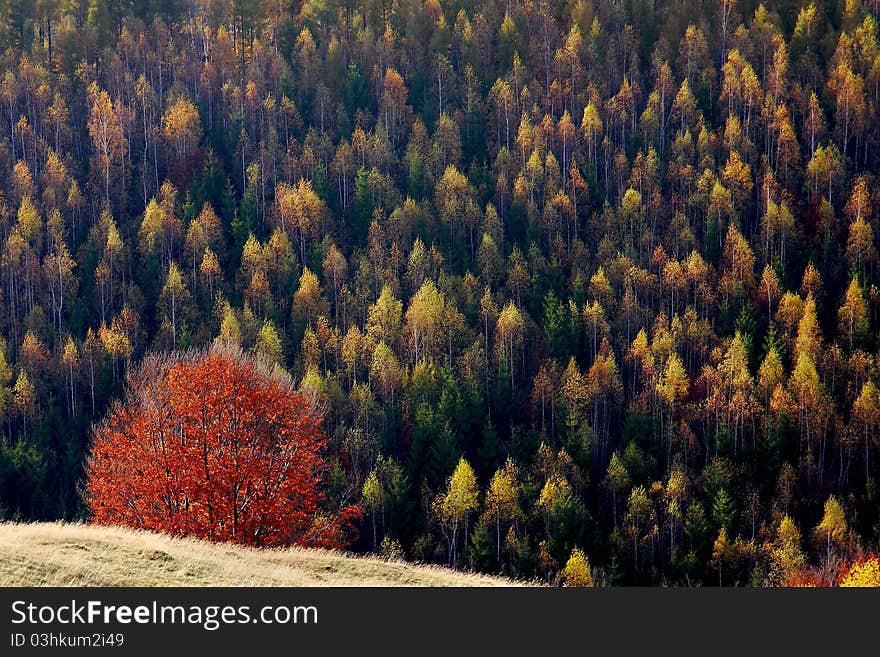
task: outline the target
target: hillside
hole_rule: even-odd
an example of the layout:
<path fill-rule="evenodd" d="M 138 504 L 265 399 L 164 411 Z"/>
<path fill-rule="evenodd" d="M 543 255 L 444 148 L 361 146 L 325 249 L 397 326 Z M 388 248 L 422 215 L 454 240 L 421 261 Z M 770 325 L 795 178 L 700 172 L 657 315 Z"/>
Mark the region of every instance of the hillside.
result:
<path fill-rule="evenodd" d="M 277 546 L 296 543 L 317 526 L 321 545 L 363 554 L 384 543 L 416 561 L 521 579 L 557 583 L 568 566 L 601 584 L 636 586 L 837 584 L 841 569 L 880 547 L 880 0 L 574 0 L 566 2 L 413 0 L 353 3 L 336 0 L 93 0 L 76 2 L 0 0 L 0 517 L 22 522 L 92 520 L 147 527 L 188 527 L 187 534 L 218 539 L 225 530 Z M 258 360 L 247 383 L 223 363 Z"/>
<path fill-rule="evenodd" d="M 284 550 L 258 550 L 122 529 L 74 524 L 44 523 L 26 524 L 0 523 L 0 585 L 9 586 L 393 586 L 512 586 L 514 582 L 500 578 L 462 573 L 443 568 L 346 555 L 336 552 L 295 548 Z"/>

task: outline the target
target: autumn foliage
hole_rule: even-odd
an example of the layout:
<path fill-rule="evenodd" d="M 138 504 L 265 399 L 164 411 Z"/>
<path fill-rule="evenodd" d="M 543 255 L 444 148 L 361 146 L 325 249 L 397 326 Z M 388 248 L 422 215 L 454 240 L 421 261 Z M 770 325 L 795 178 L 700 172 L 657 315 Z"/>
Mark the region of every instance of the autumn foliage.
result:
<path fill-rule="evenodd" d="M 841 579 L 839 586 L 844 587 L 863 587 L 880 588 L 880 556 L 871 556 L 873 557 L 864 558 L 852 564 L 845 574 Z"/>
<path fill-rule="evenodd" d="M 322 512 L 325 438 L 321 429 L 322 413 L 313 397 L 296 391 L 287 374 L 237 350 L 217 347 L 207 351 L 171 357 L 149 356 L 129 378 L 127 394 L 97 427 L 87 469 L 86 498 L 94 521 L 255 546 L 313 545 L 336 547 L 344 545 L 351 521 L 360 511 L 352 506 L 332 516 Z"/>
<path fill-rule="evenodd" d="M 0 519 L 77 519 L 86 513 L 80 489 L 93 424 L 124 391 L 125 375 L 150 353 L 201 349 L 220 339 L 279 366 L 320 404 L 326 448 L 308 423 L 287 427 L 296 441 L 262 425 L 315 410 L 292 392 L 265 392 L 272 408 L 247 421 L 231 406 L 257 404 L 264 380 L 209 379 L 228 368 L 191 358 L 150 362 L 134 379 L 133 392 L 101 427 L 88 490 L 96 519 L 266 544 L 335 542 L 342 521 L 327 511 L 360 501 L 370 527 L 351 549 L 566 585 L 592 578 L 596 585 L 834 586 L 851 563 L 879 549 L 880 502 L 880 0 L 465 2 L 398 0 L 355 10 L 339 0 L 0 2 Z M 300 475 L 275 487 L 265 479 L 288 467 L 291 439 Z"/>

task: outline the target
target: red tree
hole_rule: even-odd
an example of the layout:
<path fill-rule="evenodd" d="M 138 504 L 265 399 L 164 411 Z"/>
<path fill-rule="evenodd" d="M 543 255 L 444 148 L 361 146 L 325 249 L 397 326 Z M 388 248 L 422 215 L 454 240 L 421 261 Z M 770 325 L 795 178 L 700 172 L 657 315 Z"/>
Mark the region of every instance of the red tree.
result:
<path fill-rule="evenodd" d="M 87 467 L 86 500 L 96 524 L 115 524 L 207 539 L 259 546 L 303 545 L 341 548 L 360 509 L 350 506 L 333 515 L 322 512 L 325 438 L 321 429 L 322 414 L 313 398 L 296 391 L 288 375 L 232 348 L 215 348 L 208 351 L 170 357 L 149 357 L 129 378 L 125 400 L 115 405 L 102 423 L 98 425 Z"/>

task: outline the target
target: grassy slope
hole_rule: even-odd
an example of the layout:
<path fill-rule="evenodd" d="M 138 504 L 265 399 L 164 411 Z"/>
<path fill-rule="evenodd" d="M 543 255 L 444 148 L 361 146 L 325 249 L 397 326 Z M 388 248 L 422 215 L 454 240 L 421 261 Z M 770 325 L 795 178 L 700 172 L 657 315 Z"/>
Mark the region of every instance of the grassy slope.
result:
<path fill-rule="evenodd" d="M 283 550 L 258 550 L 117 528 L 72 524 L 43 523 L 31 524 L 0 523 L 0 585 L 13 586 L 416 586 L 509 586 L 515 583 L 505 579 L 462 573 L 443 568 L 346 555 L 338 552 L 295 548 Z"/>

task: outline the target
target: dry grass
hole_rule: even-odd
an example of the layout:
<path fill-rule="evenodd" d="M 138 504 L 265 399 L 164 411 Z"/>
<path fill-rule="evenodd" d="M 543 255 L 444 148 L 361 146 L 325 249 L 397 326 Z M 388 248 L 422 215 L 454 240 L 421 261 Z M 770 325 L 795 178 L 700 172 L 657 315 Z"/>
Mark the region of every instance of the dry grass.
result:
<path fill-rule="evenodd" d="M 512 586 L 518 584 L 507 579 L 463 573 L 444 568 L 355 556 L 333 551 L 295 548 L 280 550 L 259 550 L 112 527 L 103 527 L 80 524 L 40 523 L 30 524 L 0 523 L 0 585 L 7 586 Z"/>

